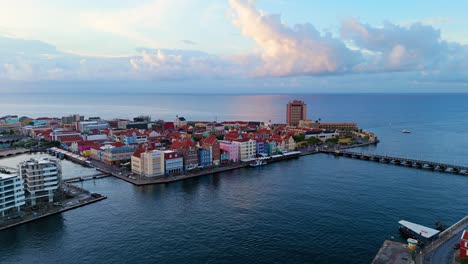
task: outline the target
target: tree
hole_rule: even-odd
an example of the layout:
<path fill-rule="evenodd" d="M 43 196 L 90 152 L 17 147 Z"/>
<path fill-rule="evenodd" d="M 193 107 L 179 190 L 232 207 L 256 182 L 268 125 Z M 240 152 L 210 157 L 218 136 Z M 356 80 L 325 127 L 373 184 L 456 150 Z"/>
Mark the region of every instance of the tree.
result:
<path fill-rule="evenodd" d="M 303 133 L 299 133 L 301 134 L 296 134 L 292 136 L 295 141 L 296 142 L 300 142 L 305 140 L 305 134 Z"/>
<path fill-rule="evenodd" d="M 306 141 L 307 143 L 307 145 L 315 145 L 321 142 L 321 140 L 315 137 L 311 137 Z"/>
<path fill-rule="evenodd" d="M 338 143 L 339 139 L 336 137 L 332 137 L 334 138 L 330 138 L 326 139 L 327 140 L 324 142 L 329 143 L 335 144 Z"/>

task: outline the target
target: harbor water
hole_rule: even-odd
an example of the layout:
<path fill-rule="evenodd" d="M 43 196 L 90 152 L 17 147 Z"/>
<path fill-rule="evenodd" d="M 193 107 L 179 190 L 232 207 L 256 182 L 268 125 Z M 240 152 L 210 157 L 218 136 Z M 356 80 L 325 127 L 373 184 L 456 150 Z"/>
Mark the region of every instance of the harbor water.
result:
<path fill-rule="evenodd" d="M 255 168 L 248 168 L 162 185 L 137 187 L 115 178 L 106 178 L 79 183 L 83 188 L 109 196 L 106 200 L 42 220 L 0 232 L 0 263 L 369 263 L 385 239 L 398 237 L 398 221 L 403 219 L 432 227 L 436 221 L 452 224 L 467 215 L 468 177 L 400 167 L 321 154 L 317 154 Z M 177 113 L 189 119 L 254 119 L 284 121 L 284 106 L 287 101 L 297 98 L 306 101 L 311 119 L 320 118 L 324 121 L 355 121 L 363 128 L 375 132 L 382 141 L 377 146 L 358 149 L 364 151 L 467 165 L 468 143 L 468 95 L 287 95 L 191 96 L 186 97 L 187 105 L 174 110 L 156 102 L 180 100 L 180 95 L 154 96 L 152 103 L 142 97 L 127 97 L 127 108 L 115 110 L 112 114 L 96 103 L 93 114 L 108 118 L 119 114 L 149 111 L 156 117 L 158 112 L 152 107 L 157 104 L 167 116 L 160 116 L 166 120 Z M 63 160 L 62 166 L 66 177 L 93 174 L 93 170 Z M 20 107 L 6 110 L 0 98 L 0 113 L 7 114 L 29 115 Z M 12 166 L 29 155 L 23 155 L 0 160 L 1 165 Z M 58 99 L 39 109 L 61 109 L 65 113 L 74 112 L 67 106 L 59 108 Z M 212 100 L 215 107 L 224 104 L 215 118 L 204 108 Z M 410 134 L 400 133 L 404 129 L 412 130 Z M 51 115 L 46 110 L 36 115 Z M 133 104 L 140 101 L 140 110 Z M 245 106 L 232 107 L 243 102 Z"/>

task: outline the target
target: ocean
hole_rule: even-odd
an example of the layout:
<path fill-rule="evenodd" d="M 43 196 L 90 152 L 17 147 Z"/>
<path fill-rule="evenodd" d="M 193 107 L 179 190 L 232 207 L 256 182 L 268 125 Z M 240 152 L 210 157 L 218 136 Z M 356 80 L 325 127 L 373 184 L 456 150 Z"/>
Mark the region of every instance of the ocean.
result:
<path fill-rule="evenodd" d="M 385 239 L 398 237 L 398 221 L 403 219 L 432 227 L 436 221 L 452 224 L 467 215 L 468 177 L 413 169 L 317 154 L 258 168 L 248 168 L 162 185 L 137 187 L 114 178 L 107 178 L 81 183 L 84 188 L 109 196 L 106 200 L 29 224 L 0 232 L 0 263 L 370 263 Z M 381 141 L 377 146 L 367 147 L 355 150 L 468 165 L 468 94 L 322 94 L 300 95 L 111 95 L 90 94 L 86 95 L 38 95 L 0 95 L 0 115 L 12 114 L 31 116 L 58 116 L 75 113 L 106 118 L 131 117 L 141 114 L 149 114 L 155 119 L 173 120 L 177 114 L 191 120 L 255 120 L 282 123 L 285 119 L 285 106 L 288 101 L 298 99 L 307 102 L 309 118 L 313 120 L 357 122 L 361 128 L 375 132 Z M 64 177 L 92 174 L 89 170 L 64 160 Z M 0 160 L 1 165 L 14 166 L 19 160 L 29 158 L 25 155 Z M 412 130 L 411 134 L 400 133 L 404 129 Z"/>

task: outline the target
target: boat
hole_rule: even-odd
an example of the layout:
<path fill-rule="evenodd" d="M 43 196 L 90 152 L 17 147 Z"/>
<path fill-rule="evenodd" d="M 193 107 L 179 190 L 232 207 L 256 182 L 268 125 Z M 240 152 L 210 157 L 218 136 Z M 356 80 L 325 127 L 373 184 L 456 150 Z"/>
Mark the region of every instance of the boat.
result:
<path fill-rule="evenodd" d="M 250 165 L 252 167 L 256 167 L 265 165 L 268 163 L 265 160 L 257 159 L 254 161 L 250 162 L 249 166 Z"/>
<path fill-rule="evenodd" d="M 405 129 L 400 132 L 402 133 L 411 133 L 411 131 Z"/>

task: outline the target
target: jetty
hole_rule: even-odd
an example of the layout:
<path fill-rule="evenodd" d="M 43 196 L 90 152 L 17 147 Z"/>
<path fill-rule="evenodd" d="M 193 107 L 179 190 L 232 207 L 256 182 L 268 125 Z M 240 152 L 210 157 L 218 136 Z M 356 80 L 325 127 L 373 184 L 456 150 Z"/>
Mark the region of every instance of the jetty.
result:
<path fill-rule="evenodd" d="M 421 160 L 406 158 L 391 156 L 382 155 L 367 153 L 361 153 L 349 151 L 337 150 L 321 150 L 321 153 L 329 154 L 334 155 L 338 157 L 344 157 L 356 159 L 366 161 L 389 164 L 397 166 L 404 166 L 410 168 L 423 169 L 447 173 L 457 174 L 464 175 L 468 175 L 468 166 L 463 166 L 452 164 L 437 162 Z"/>

